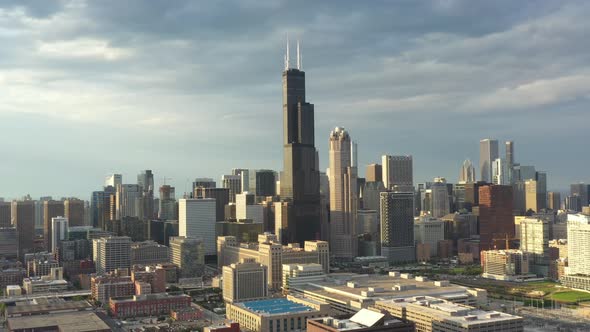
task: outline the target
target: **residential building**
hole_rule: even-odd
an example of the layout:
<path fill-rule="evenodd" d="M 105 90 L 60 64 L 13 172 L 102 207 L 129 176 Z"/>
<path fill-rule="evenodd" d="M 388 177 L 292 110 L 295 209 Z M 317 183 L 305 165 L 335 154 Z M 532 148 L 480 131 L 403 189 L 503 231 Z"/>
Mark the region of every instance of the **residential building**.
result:
<path fill-rule="evenodd" d="M 46 251 L 52 251 L 54 247 L 52 243 L 52 218 L 62 216 L 64 216 L 64 202 L 62 201 L 48 200 L 43 202 L 43 211 L 44 209 L 43 218 L 43 232 L 45 244 Z"/>
<path fill-rule="evenodd" d="M 414 192 L 403 192 L 389 191 L 380 193 L 381 203 L 380 212 L 381 224 L 381 254 L 389 259 L 391 263 L 400 262 L 410 262 L 415 261 L 414 234 Z"/>
<path fill-rule="evenodd" d="M 202 238 L 179 236 L 177 237 L 171 237 L 170 242 L 171 262 L 179 268 L 181 277 L 188 278 L 200 276 L 203 274 L 205 261 L 204 259 L 205 253 L 205 247 Z"/>
<path fill-rule="evenodd" d="M 112 236 L 108 237 L 104 237 L 96 239 L 93 239 L 93 261 L 94 259 L 97 274 L 102 275 L 118 269 L 127 269 L 131 267 L 131 259 L 130 255 L 131 249 L 131 238 L 126 236 Z"/>
<path fill-rule="evenodd" d="M 532 262 L 531 254 L 519 250 L 511 249 L 509 250 L 489 250 L 481 252 L 481 264 L 483 271 L 482 276 L 486 278 L 509 281 L 520 281 L 536 276 L 531 273 L 530 267 Z"/>
<path fill-rule="evenodd" d="M 116 274 L 112 274 L 108 275 L 98 276 L 95 275 L 91 277 L 91 295 L 94 300 L 106 305 L 111 297 L 120 297 L 132 295 L 134 294 L 134 282 L 130 276 L 120 276 Z"/>

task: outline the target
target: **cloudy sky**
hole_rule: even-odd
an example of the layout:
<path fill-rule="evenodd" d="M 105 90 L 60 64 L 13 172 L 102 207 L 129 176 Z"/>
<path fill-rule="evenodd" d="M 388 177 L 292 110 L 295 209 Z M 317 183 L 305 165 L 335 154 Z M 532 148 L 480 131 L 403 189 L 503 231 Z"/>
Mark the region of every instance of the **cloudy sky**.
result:
<path fill-rule="evenodd" d="M 517 161 L 548 172 L 550 190 L 567 188 L 569 183 L 590 180 L 588 164 L 590 73 L 590 3 L 586 1 L 411 1 L 300 1 L 256 0 L 226 1 L 50 1 L 4 0 L 0 2 L 0 137 L 3 145 L 0 163 L 0 197 L 77 195 L 88 199 L 91 191 L 99 189 L 108 173 L 124 173 L 124 182 L 134 182 L 140 169 L 154 169 L 157 185 L 164 176 L 182 192 L 189 178 L 210 177 L 217 179 L 233 167 L 282 169 L 281 122 L 281 75 L 286 37 L 302 39 L 303 65 L 307 75 L 307 96 L 316 108 L 316 141 L 323 169 L 327 164 L 327 142 L 330 129 L 343 125 L 358 142 L 360 165 L 377 162 L 381 154 L 413 154 L 416 183 L 442 175 L 455 182 L 463 159 L 478 161 L 478 141 L 487 137 L 515 141 Z"/>

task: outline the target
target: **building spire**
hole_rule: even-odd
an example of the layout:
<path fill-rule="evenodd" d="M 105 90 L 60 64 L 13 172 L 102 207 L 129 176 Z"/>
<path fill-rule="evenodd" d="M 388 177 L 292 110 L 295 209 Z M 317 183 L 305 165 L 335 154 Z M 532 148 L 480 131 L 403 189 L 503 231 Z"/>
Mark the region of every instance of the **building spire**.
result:
<path fill-rule="evenodd" d="M 298 70 L 302 70 L 302 59 L 300 51 L 300 42 L 298 38 L 297 43 L 297 68 Z"/>
<path fill-rule="evenodd" d="M 287 36 L 286 52 L 285 57 L 285 70 L 288 70 L 290 66 L 290 58 L 289 41 L 289 37 Z"/>

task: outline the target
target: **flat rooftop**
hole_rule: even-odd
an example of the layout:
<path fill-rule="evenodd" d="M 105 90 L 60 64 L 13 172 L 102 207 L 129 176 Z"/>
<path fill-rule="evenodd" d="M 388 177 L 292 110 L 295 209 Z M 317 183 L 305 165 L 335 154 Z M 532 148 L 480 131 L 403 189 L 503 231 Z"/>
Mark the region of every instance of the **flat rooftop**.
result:
<path fill-rule="evenodd" d="M 315 309 L 302 304 L 291 301 L 285 298 L 279 298 L 275 299 L 260 300 L 250 301 L 240 303 L 238 304 L 242 306 L 251 311 L 261 313 L 272 315 L 276 314 L 295 313 L 309 311 L 315 311 Z"/>
<path fill-rule="evenodd" d="M 50 327 L 57 327 L 60 332 L 72 332 L 79 331 L 83 332 L 88 331 L 111 331 L 110 327 L 99 317 L 94 312 L 74 312 L 70 313 L 43 315 L 18 317 L 7 319 L 9 330 L 41 330 Z"/>
<path fill-rule="evenodd" d="M 61 302 L 49 303 L 19 303 L 14 306 L 6 306 L 6 312 L 8 316 L 19 315 L 35 314 L 48 313 L 60 311 L 75 310 L 86 310 L 92 308 L 92 305 L 86 301 L 59 301 Z"/>

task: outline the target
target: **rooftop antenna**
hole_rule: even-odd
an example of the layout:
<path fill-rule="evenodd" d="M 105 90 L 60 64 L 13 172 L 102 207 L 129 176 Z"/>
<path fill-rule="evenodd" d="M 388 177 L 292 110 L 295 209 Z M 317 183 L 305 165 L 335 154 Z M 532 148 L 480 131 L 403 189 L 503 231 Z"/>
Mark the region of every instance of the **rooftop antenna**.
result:
<path fill-rule="evenodd" d="M 301 41 L 297 40 L 297 68 L 298 70 L 302 70 L 302 59 L 300 51 L 300 42 Z"/>
<path fill-rule="evenodd" d="M 289 39 L 287 35 L 286 55 L 285 53 L 285 70 L 288 70 L 290 65 L 290 62 Z"/>

